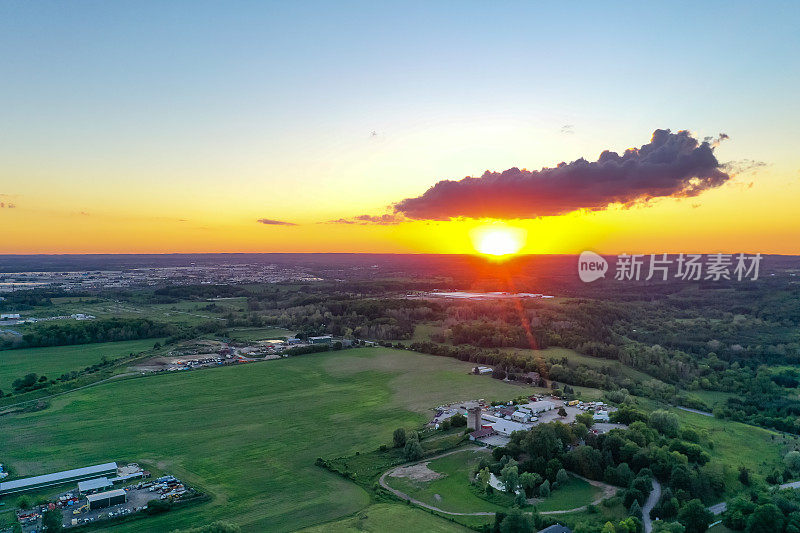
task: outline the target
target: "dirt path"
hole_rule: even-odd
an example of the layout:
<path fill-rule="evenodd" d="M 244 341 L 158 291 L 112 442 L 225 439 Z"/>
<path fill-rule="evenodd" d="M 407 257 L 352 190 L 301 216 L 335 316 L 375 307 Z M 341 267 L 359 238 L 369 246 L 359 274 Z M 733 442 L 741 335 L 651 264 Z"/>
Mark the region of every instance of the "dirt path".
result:
<path fill-rule="evenodd" d="M 379 479 L 380 486 L 402 499 L 427 509 L 448 515 L 457 516 L 494 516 L 495 512 L 479 512 L 463 513 L 446 511 L 437 507 L 415 499 L 404 493 L 389 486 L 386 482 L 386 477 L 399 469 L 425 462 L 429 462 L 452 454 L 470 450 L 477 450 L 482 449 L 476 446 L 469 446 L 454 450 L 413 463 L 393 468 L 383 473 Z M 592 485 L 602 489 L 603 495 L 599 498 L 593 501 L 591 505 L 597 505 L 604 499 L 617 493 L 618 488 L 601 482 L 587 479 L 577 475 L 575 476 L 586 481 Z M 573 509 L 540 512 L 539 514 L 548 515 L 563 514 L 585 510 L 589 505 L 584 505 Z"/>

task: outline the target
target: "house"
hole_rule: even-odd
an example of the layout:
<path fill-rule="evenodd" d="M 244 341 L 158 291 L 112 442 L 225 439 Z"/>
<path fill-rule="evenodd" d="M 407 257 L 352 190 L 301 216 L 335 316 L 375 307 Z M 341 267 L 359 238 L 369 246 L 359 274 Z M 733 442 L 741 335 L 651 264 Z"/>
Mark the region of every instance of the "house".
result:
<path fill-rule="evenodd" d="M 504 417 L 513 415 L 516 411 L 516 407 L 506 407 L 502 408 L 497 411 L 498 415 Z"/>
<path fill-rule="evenodd" d="M 537 532 L 538 533 L 572 533 L 571 529 L 565 526 L 558 524 L 547 527 Z"/>

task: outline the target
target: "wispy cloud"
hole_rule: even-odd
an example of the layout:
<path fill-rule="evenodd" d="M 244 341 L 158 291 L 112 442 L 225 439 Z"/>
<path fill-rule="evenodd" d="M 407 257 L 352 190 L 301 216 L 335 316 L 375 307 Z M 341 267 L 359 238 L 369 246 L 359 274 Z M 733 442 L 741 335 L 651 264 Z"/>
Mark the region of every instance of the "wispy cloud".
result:
<path fill-rule="evenodd" d="M 264 218 L 262 218 L 257 220 L 258 223 L 266 225 L 292 226 L 297 226 L 297 224 L 290 222 Z"/>
<path fill-rule="evenodd" d="M 333 224 L 344 224 L 367 225 L 395 225 L 404 221 L 405 217 L 397 214 L 371 215 L 365 215 L 367 214 L 358 216 L 327 221 L 326 223 Z"/>

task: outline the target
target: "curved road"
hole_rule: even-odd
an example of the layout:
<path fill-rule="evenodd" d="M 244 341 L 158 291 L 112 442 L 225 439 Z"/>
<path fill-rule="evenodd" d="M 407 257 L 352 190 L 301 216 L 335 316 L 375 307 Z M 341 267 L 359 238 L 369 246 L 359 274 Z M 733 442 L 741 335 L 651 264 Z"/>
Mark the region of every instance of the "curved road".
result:
<path fill-rule="evenodd" d="M 652 521 L 650 517 L 650 513 L 653 508 L 661 497 L 661 484 L 653 478 L 652 481 L 652 489 L 642 509 L 644 532 L 649 533 L 653 530 Z"/>
<path fill-rule="evenodd" d="M 435 460 L 452 454 L 470 450 L 478 450 L 478 447 L 467 447 L 454 450 L 416 462 L 395 467 L 383 473 L 379 479 L 380 486 L 402 499 L 427 509 L 448 515 L 459 516 L 494 516 L 495 512 L 479 512 L 463 513 L 446 511 L 437 507 L 415 499 L 404 493 L 389 486 L 386 482 L 386 477 L 399 468 L 401 468 Z M 592 505 L 597 505 L 604 499 L 616 493 L 617 488 L 601 482 L 591 480 L 575 475 L 578 477 L 603 490 L 602 497 L 592 502 Z M 539 514 L 562 514 L 586 510 L 587 504 L 573 509 L 540 512 Z"/>

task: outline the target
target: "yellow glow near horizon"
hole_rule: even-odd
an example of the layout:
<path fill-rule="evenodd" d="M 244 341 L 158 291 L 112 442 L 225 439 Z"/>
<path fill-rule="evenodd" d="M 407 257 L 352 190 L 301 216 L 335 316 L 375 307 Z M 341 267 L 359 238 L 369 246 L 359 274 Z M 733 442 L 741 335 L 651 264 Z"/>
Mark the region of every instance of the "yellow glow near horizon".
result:
<path fill-rule="evenodd" d="M 496 256 L 506 256 L 516 254 L 521 250 L 525 243 L 526 233 L 524 229 L 501 225 L 496 226 L 487 226 L 475 228 L 472 232 L 471 236 L 475 249 L 482 254 Z"/>

